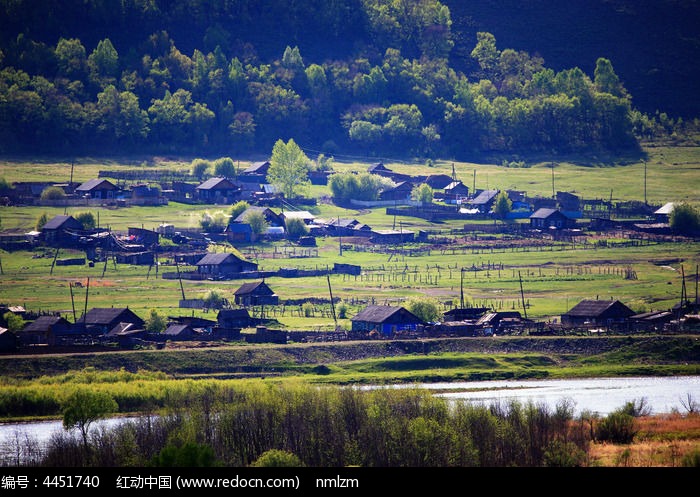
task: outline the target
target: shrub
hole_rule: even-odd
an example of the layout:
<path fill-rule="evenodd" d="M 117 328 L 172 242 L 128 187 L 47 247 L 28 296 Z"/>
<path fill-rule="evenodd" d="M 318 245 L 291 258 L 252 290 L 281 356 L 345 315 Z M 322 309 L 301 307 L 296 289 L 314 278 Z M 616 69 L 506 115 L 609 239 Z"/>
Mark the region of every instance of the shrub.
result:
<path fill-rule="evenodd" d="M 695 450 L 683 456 L 680 464 L 684 467 L 691 467 L 700 468 L 700 449 L 695 449 Z"/>
<path fill-rule="evenodd" d="M 262 454 L 258 459 L 251 463 L 251 467 L 303 467 L 304 465 L 300 458 L 291 452 L 277 449 L 270 449 Z"/>
<path fill-rule="evenodd" d="M 631 415 L 625 412 L 624 408 L 613 412 L 601 420 L 596 429 L 596 439 L 599 441 L 607 441 L 618 444 L 628 444 L 632 442 L 636 433 L 635 426 L 635 418 Z"/>
<path fill-rule="evenodd" d="M 309 232 L 309 228 L 302 219 L 295 218 L 291 218 L 286 221 L 286 228 L 287 234 L 290 239 L 297 239 L 308 234 Z"/>
<path fill-rule="evenodd" d="M 49 186 L 43 190 L 40 196 L 41 200 L 59 200 L 65 198 L 65 193 L 63 189 L 59 187 L 55 186 Z"/>
<path fill-rule="evenodd" d="M 151 466 L 162 467 L 210 467 L 218 465 L 213 449 L 207 445 L 188 442 L 178 446 L 171 444 L 163 448 L 158 455 L 154 456 L 151 461 Z"/>

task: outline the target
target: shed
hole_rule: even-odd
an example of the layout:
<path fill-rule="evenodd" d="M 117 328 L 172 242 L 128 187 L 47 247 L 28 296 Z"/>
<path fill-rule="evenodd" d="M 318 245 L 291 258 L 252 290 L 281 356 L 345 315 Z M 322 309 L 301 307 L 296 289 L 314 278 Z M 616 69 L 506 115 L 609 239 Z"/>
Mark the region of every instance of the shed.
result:
<path fill-rule="evenodd" d="M 351 318 L 352 331 L 369 333 L 373 331 L 377 331 L 383 335 L 388 336 L 398 332 L 415 331 L 419 325 L 425 324 L 424 321 L 406 309 L 399 306 L 377 305 L 368 305 L 367 307 Z"/>
<path fill-rule="evenodd" d="M 279 302 L 279 298 L 269 286 L 264 280 L 256 282 L 245 283 L 234 292 L 235 303 L 244 306 L 267 305 L 277 305 Z"/>
<path fill-rule="evenodd" d="M 566 313 L 561 316 L 561 322 L 563 326 L 608 326 L 619 324 L 626 323 L 629 318 L 635 314 L 630 308 L 618 300 L 602 300 L 584 299 L 577 304 Z"/>

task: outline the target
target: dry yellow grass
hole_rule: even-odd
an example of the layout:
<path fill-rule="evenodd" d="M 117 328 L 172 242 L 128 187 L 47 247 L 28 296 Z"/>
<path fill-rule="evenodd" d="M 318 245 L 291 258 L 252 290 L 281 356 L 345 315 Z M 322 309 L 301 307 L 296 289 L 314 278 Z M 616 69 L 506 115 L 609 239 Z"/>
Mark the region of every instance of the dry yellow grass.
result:
<path fill-rule="evenodd" d="M 686 415 L 675 414 L 641 417 L 636 419 L 637 433 L 633 443 L 627 445 L 595 442 L 591 444 L 589 453 L 592 466 L 615 467 L 681 467 L 684 456 L 700 451 L 700 414 L 694 413 Z"/>

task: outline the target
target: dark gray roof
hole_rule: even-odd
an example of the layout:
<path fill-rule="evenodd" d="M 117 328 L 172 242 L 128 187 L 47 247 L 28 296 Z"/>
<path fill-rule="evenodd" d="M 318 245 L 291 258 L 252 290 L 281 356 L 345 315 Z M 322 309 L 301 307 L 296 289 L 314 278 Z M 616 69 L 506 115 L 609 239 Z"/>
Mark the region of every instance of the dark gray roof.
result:
<path fill-rule="evenodd" d="M 234 293 L 234 295 L 245 295 L 253 293 L 257 289 L 262 286 L 267 288 L 271 291 L 268 285 L 263 281 L 254 282 L 246 283 L 242 284 Z"/>
<path fill-rule="evenodd" d="M 236 261 L 243 261 L 232 253 L 208 253 L 199 260 L 195 265 L 217 265 L 227 263 L 232 263 Z"/>
<path fill-rule="evenodd" d="M 589 317 L 599 316 L 613 306 L 621 306 L 622 311 L 629 316 L 633 315 L 634 312 L 618 300 L 602 300 L 584 299 L 577 304 L 565 314 L 568 316 Z"/>
<path fill-rule="evenodd" d="M 117 319 L 127 317 L 131 318 L 136 315 L 127 308 L 91 308 L 84 316 L 80 318 L 79 322 L 84 322 L 89 325 L 94 324 L 94 325 L 111 324 Z M 136 316 L 136 318 L 141 319 Z"/>
<path fill-rule="evenodd" d="M 116 189 L 117 187 L 109 181 L 105 179 L 101 178 L 96 178 L 87 181 L 76 187 L 76 191 L 90 191 L 98 187 L 102 186 L 107 187 L 110 189 Z"/>
<path fill-rule="evenodd" d="M 215 178 L 211 178 L 205 181 L 196 187 L 196 189 L 201 190 L 206 190 L 213 189 L 219 187 L 223 187 L 227 189 L 234 189 L 239 188 L 224 177 L 216 177 Z"/>
<path fill-rule="evenodd" d="M 556 209 L 548 208 L 540 208 L 530 215 L 530 218 L 544 219 L 548 218 L 552 215 L 559 212 L 561 215 L 566 217 L 565 215 Z"/>
<path fill-rule="evenodd" d="M 254 163 L 243 171 L 246 174 L 265 173 L 266 169 L 270 166 L 270 161 L 260 161 Z"/>
<path fill-rule="evenodd" d="M 60 316 L 43 315 L 45 316 L 40 316 L 32 322 L 28 324 L 23 328 L 23 332 L 40 332 L 47 331 L 52 326 L 59 323 L 69 324 L 70 323 L 64 318 Z"/>
<path fill-rule="evenodd" d="M 172 324 L 166 328 L 163 332 L 163 334 L 171 336 L 176 336 L 188 330 L 190 326 L 186 324 Z"/>
<path fill-rule="evenodd" d="M 367 307 L 351 318 L 351 321 L 360 321 L 374 323 L 382 323 L 397 313 L 406 313 L 411 316 L 414 316 L 416 320 L 420 321 L 421 320 L 404 308 L 399 306 L 377 305 L 368 305 Z"/>
<path fill-rule="evenodd" d="M 470 201 L 470 204 L 475 205 L 480 205 L 485 204 L 492 200 L 500 192 L 497 190 L 485 190 L 480 193 L 474 199 Z"/>
<path fill-rule="evenodd" d="M 43 225 L 42 229 L 49 230 L 55 230 L 59 229 L 68 221 L 72 219 L 74 222 L 80 224 L 76 219 L 69 215 L 57 215 Z"/>

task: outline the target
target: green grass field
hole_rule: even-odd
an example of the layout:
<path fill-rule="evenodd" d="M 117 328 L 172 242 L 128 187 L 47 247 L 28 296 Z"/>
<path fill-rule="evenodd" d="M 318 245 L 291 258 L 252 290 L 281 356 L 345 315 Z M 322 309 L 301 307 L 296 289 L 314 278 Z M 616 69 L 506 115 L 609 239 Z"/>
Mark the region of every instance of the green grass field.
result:
<path fill-rule="evenodd" d="M 281 242 L 257 244 L 254 248 L 242 245 L 235 248 L 259 265 L 261 271 L 289 267 L 312 269 L 332 267 L 335 261 L 363 266 L 363 276 L 331 275 L 331 292 L 348 306 L 348 315 L 338 323 L 347 327 L 351 316 L 369 302 L 397 304 L 410 297 L 432 297 L 446 308 L 459 304 L 462 287 L 466 304 L 526 312 L 530 319 L 553 320 L 584 298 L 619 299 L 637 312 L 672 308 L 680 299 L 685 272 L 687 296 L 695 296 L 695 275 L 700 259 L 700 243 L 646 243 L 633 247 L 613 234 L 608 234 L 605 245 L 560 243 L 523 249 L 465 249 L 455 245 L 415 255 L 393 255 L 380 251 L 340 250 L 338 238 L 320 239 L 316 250 L 305 252 Z M 171 316 L 193 313 L 177 307 L 182 294 L 178 280 L 165 280 L 151 267 L 108 263 L 85 266 L 53 266 L 54 249 L 29 252 L 0 252 L 0 302 L 23 306 L 36 311 L 61 311 L 69 318 L 82 315 L 87 292 L 87 307 L 127 306 L 144 317 L 151 308 Z M 616 200 L 644 200 L 644 163 L 583 165 L 563 161 L 555 166 L 555 188 L 592 198 L 612 198 Z M 647 162 L 647 199 L 651 204 L 683 200 L 699 204 L 700 148 L 649 148 Z M 194 206 L 170 202 L 169 206 L 98 209 L 99 225 L 118 231 L 133 227 L 155 229 L 163 222 L 186 228 L 198 227 L 203 212 L 228 211 L 228 206 Z M 477 188 L 514 188 L 532 195 L 551 195 L 552 181 L 549 161 L 518 169 L 486 164 L 455 164 L 456 175 L 471 187 L 474 175 Z M 320 218 L 354 218 L 377 229 L 397 227 L 445 232 L 463 227 L 463 220 L 432 224 L 422 219 L 387 215 L 385 209 L 352 210 L 321 202 L 311 210 Z M 9 182 L 52 179 L 65 182 L 70 175 L 71 163 L 56 161 L 23 161 L 0 159 L 0 177 Z M 152 159 L 142 160 L 75 160 L 73 180 L 83 181 L 97 176 L 98 170 L 142 167 L 187 170 L 190 160 Z M 282 300 L 317 297 L 329 298 L 329 286 L 325 277 L 284 278 L 273 277 L 266 280 Z M 334 329 L 330 308 L 313 308 L 307 317 L 297 306 L 265 310 L 290 329 Z M 39 216 L 83 212 L 87 208 L 0 207 L 0 219 L 4 230 L 32 230 Z M 245 281 L 184 281 L 183 288 L 186 298 L 202 298 L 213 289 L 233 301 L 233 292 Z M 392 170 L 414 174 L 451 174 L 452 162 L 438 161 L 434 165 L 387 163 Z M 365 170 L 369 163 L 335 163 L 335 170 Z M 312 186 L 311 193 L 316 199 L 329 196 L 328 187 Z M 59 258 L 85 255 L 61 250 Z M 70 290 L 69 283 L 80 281 L 84 288 Z M 174 272 L 174 267 L 160 266 L 160 271 Z M 354 240 L 343 240 L 343 244 L 354 246 Z M 221 244 L 211 250 L 231 249 Z M 90 277 L 90 292 L 84 289 Z"/>

